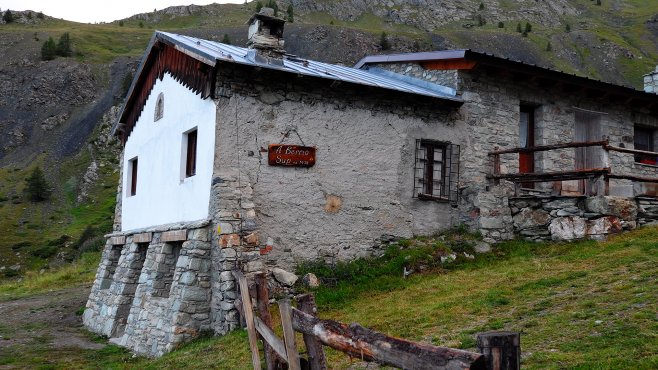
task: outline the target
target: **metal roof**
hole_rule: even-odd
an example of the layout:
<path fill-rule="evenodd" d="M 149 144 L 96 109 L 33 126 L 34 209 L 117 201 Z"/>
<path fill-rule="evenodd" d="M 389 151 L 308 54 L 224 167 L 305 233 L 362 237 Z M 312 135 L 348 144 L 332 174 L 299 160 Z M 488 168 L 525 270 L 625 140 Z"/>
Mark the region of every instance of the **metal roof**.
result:
<path fill-rule="evenodd" d="M 290 55 L 284 55 L 282 65 L 272 64 L 259 61 L 255 57 L 255 50 L 235 46 L 178 34 L 156 31 L 155 39 L 170 43 L 178 49 L 210 65 L 215 65 L 216 61 L 220 61 L 240 64 L 309 76 L 330 79 L 338 81 L 399 91 L 407 93 L 427 96 L 462 103 L 461 99 L 441 89 L 436 89 L 426 86 L 419 86 L 403 80 L 354 68 L 315 61 L 303 59 Z"/>

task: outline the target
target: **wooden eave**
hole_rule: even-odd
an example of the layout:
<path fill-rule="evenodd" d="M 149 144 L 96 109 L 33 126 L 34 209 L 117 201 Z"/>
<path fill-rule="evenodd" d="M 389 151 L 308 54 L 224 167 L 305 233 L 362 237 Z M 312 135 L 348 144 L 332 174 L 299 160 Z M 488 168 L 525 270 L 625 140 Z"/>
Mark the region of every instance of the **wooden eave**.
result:
<path fill-rule="evenodd" d="M 124 145 L 142 113 L 145 104 L 157 80 L 162 80 L 165 73 L 170 73 L 176 81 L 180 83 L 205 99 L 213 96 L 216 71 L 214 67 L 215 61 L 176 45 L 164 39 L 159 39 L 156 34 L 152 40 L 132 83 L 118 121 L 114 130 L 114 134 L 120 137 Z"/>

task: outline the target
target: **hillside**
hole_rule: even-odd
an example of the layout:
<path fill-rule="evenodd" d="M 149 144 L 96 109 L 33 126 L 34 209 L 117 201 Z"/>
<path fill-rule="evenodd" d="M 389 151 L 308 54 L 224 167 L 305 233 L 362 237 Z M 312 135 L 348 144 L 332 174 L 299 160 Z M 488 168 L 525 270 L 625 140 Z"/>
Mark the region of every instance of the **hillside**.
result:
<path fill-rule="evenodd" d="M 118 145 L 109 134 L 116 112 L 141 55 L 155 29 L 193 35 L 219 41 L 226 35 L 235 45 L 244 45 L 246 38 L 245 22 L 254 11 L 255 2 L 244 5 L 176 6 L 104 24 L 82 24 L 53 18 L 30 11 L 13 11 L 14 22 L 0 24 L 0 125 L 6 133 L 0 139 L 0 260 L 0 276 L 15 276 L 32 269 L 48 268 L 74 259 L 83 250 L 96 250 L 102 242 L 100 235 L 110 230 L 118 175 Z M 285 35 L 287 52 L 308 58 L 351 65 L 365 55 L 451 48 L 469 48 L 589 77 L 640 88 L 642 75 L 653 69 L 658 59 L 658 3 L 636 0 L 604 1 L 576 0 L 539 1 L 531 0 L 466 0 L 448 1 L 408 0 L 282 0 L 277 2 L 280 10 L 294 7 L 294 22 L 287 25 Z M 53 190 L 52 199 L 39 203 L 30 202 L 23 194 L 24 180 L 37 165 L 43 168 Z M 41 45 L 51 36 L 55 41 L 65 32 L 69 32 L 74 54 L 70 57 L 41 62 Z M 382 50 L 382 32 L 386 33 L 390 49 Z M 531 30 L 525 34 L 517 32 L 517 27 Z"/>
<path fill-rule="evenodd" d="M 475 333 L 490 330 L 509 330 L 521 332 L 522 365 L 524 369 L 655 369 L 658 365 L 658 320 L 655 309 L 658 299 L 658 228 L 648 227 L 614 237 L 608 242 L 583 241 L 572 243 L 509 242 L 496 246 L 492 253 L 453 263 L 402 279 L 397 260 L 360 260 L 334 273 L 342 279 L 316 291 L 320 317 L 358 323 L 392 335 L 432 344 L 473 350 Z M 96 369 L 157 369 L 208 368 L 232 370 L 251 368 L 246 331 L 239 330 L 220 338 L 201 338 L 159 359 L 136 358 L 129 352 L 85 331 L 79 316 L 87 296 L 89 283 L 80 285 L 79 275 L 93 276 L 93 263 L 83 263 L 57 274 L 31 275 L 22 283 L 0 284 L 0 315 L 8 320 L 0 321 L 0 368 Z M 444 248 L 447 242 L 441 239 L 419 238 L 398 243 L 397 247 L 419 260 L 426 260 L 421 246 Z M 374 368 L 335 351 L 326 350 L 331 369 L 353 369 Z M 368 275 L 345 273 L 358 271 L 365 266 L 369 267 Z M 448 240 L 459 242 L 459 234 Z"/>

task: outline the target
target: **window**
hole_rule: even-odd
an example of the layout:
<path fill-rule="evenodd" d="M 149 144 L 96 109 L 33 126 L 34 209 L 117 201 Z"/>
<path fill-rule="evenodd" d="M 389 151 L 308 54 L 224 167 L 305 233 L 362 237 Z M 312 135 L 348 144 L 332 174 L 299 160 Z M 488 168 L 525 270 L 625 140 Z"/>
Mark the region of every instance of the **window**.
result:
<path fill-rule="evenodd" d="M 158 121 L 159 120 L 163 117 L 164 101 L 164 97 L 162 91 L 158 96 L 156 103 L 154 115 L 154 122 Z"/>
<path fill-rule="evenodd" d="M 196 128 L 184 134 L 185 172 L 185 178 L 191 177 L 196 174 L 197 145 L 197 130 Z"/>
<path fill-rule="evenodd" d="M 652 152 L 654 151 L 654 130 L 649 128 L 635 126 L 634 131 L 634 147 L 636 150 L 640 150 Z M 647 164 L 656 165 L 657 163 L 656 156 L 651 156 L 639 154 L 635 154 L 635 162 Z"/>
<path fill-rule="evenodd" d="M 129 160 L 128 167 L 128 181 L 127 192 L 128 196 L 132 196 L 136 195 L 137 182 L 138 166 L 138 161 L 137 157 Z"/>
<path fill-rule="evenodd" d="M 456 205 L 458 198 L 457 185 L 459 174 L 459 157 L 460 147 L 449 143 L 423 139 L 421 140 L 416 140 L 416 155 L 414 173 L 414 197 L 421 199 L 427 199 L 443 201 L 449 201 Z"/>

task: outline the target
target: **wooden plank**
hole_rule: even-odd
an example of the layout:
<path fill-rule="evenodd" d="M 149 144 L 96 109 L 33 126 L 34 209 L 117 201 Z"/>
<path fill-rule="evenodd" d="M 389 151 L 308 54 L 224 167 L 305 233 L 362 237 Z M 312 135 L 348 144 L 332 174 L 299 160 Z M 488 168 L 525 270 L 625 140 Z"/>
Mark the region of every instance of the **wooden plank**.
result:
<path fill-rule="evenodd" d="M 170 231 L 166 231 L 161 234 L 161 241 L 164 242 L 184 241 L 187 240 L 187 231 L 185 230 L 172 230 Z"/>
<path fill-rule="evenodd" d="M 123 236 L 116 236 L 110 237 L 110 244 L 113 245 L 121 245 L 125 244 L 125 242 L 126 238 L 124 234 Z"/>
<path fill-rule="evenodd" d="M 658 152 L 654 152 L 641 150 L 626 148 L 624 148 L 608 145 L 605 148 L 608 150 L 626 153 L 635 154 L 646 155 L 651 156 L 658 157 Z"/>
<path fill-rule="evenodd" d="M 476 66 L 477 62 L 469 60 L 463 59 L 452 59 L 448 60 L 442 60 L 428 61 L 424 61 L 420 63 L 425 69 L 432 70 L 471 70 Z"/>
<path fill-rule="evenodd" d="M 143 233 L 135 234 L 133 236 L 133 242 L 136 243 L 146 243 L 151 242 L 152 238 L 152 233 L 150 232 L 145 232 L 147 233 Z"/>
<path fill-rule="evenodd" d="M 644 177 L 631 175 L 615 174 L 610 174 L 606 176 L 607 178 L 622 179 L 630 180 L 638 182 L 658 183 L 658 178 Z"/>
<path fill-rule="evenodd" d="M 304 334 L 303 337 L 307 350 L 309 363 L 311 370 L 327 370 L 327 364 L 325 354 L 321 344 L 313 335 Z M 314 296 L 313 294 L 304 294 L 297 297 L 298 307 L 301 311 L 313 316 L 317 316 L 317 309 Z"/>
<path fill-rule="evenodd" d="M 499 150 L 493 151 L 488 153 L 489 156 L 504 154 L 519 153 L 527 153 L 543 151 L 547 151 L 559 149 L 570 148 L 578 148 L 598 146 L 604 147 L 608 145 L 608 141 L 595 141 L 591 142 L 574 142 L 557 144 L 549 145 L 537 146 L 525 148 L 518 147 L 509 149 Z"/>
<path fill-rule="evenodd" d="M 482 354 L 449 348 L 417 343 L 393 337 L 365 328 L 358 324 L 346 324 L 331 320 L 326 320 L 318 318 L 293 308 L 292 313 L 292 324 L 294 329 L 302 333 L 314 336 L 324 344 L 346 353 L 351 356 L 367 361 L 371 361 L 404 369 L 444 370 L 451 369 L 485 369 L 485 358 Z"/>
<path fill-rule="evenodd" d="M 232 272 L 238 283 L 244 311 L 248 334 L 249 344 L 251 350 L 252 360 L 254 370 L 260 370 L 261 366 L 258 346 L 257 343 L 257 333 L 255 329 L 254 318 L 252 310 L 251 300 L 249 294 L 248 286 L 246 278 L 241 271 L 235 270 Z"/>
<path fill-rule="evenodd" d="M 269 292 L 266 274 L 262 272 L 255 274 L 256 288 L 256 302 L 257 308 L 260 318 L 264 324 L 270 328 L 272 327 L 272 319 L 269 310 Z M 277 363 L 281 362 L 274 352 L 274 349 L 270 347 L 264 337 L 263 348 L 265 355 L 266 365 L 268 370 L 275 370 L 277 367 Z"/>
<path fill-rule="evenodd" d="M 288 360 L 289 370 L 301 370 L 299 355 L 296 348 L 295 339 L 295 334 L 292 322 L 292 308 L 289 299 L 283 299 L 278 302 L 283 330 L 287 357 Z"/>
<path fill-rule="evenodd" d="M 268 148 L 268 164 L 272 166 L 283 166 L 306 167 L 311 167 L 315 164 L 316 156 L 316 148 L 308 146 L 289 145 L 277 144 L 270 144 Z"/>
<path fill-rule="evenodd" d="M 595 176 L 602 176 L 610 174 L 610 168 L 591 168 L 593 169 L 588 169 L 568 171 L 561 171 L 541 173 L 515 173 L 509 174 L 489 175 L 488 178 L 499 179 L 506 179 L 511 181 L 528 182 L 564 181 L 578 179 L 586 179 Z"/>
<path fill-rule="evenodd" d="M 263 340 L 267 342 L 269 346 L 283 361 L 288 362 L 287 357 L 286 348 L 284 343 L 265 322 L 258 317 L 254 318 L 255 327 L 259 334 L 262 336 Z"/>

